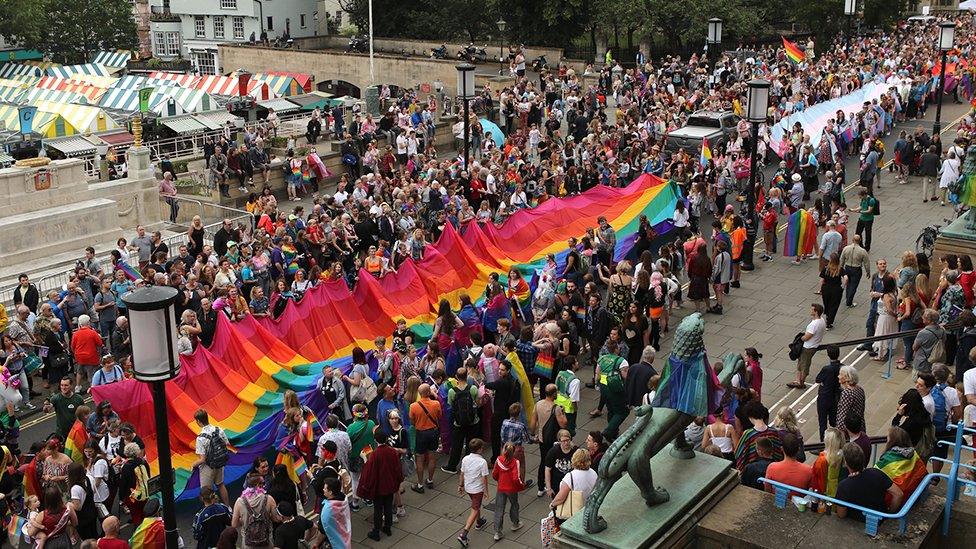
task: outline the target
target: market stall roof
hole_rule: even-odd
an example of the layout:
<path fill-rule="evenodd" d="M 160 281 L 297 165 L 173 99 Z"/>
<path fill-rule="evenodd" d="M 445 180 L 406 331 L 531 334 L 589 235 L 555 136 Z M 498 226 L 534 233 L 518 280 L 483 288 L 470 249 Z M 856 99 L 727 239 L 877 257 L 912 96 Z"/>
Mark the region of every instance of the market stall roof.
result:
<path fill-rule="evenodd" d="M 202 78 L 194 74 L 177 73 L 160 71 L 156 71 L 149 74 L 149 78 L 168 81 L 171 85 L 190 88 L 195 87 L 195 84 Z"/>
<path fill-rule="evenodd" d="M 92 63 L 87 64 L 67 65 L 47 68 L 46 73 L 49 76 L 57 76 L 66 78 L 75 74 L 81 74 L 103 76 L 110 76 L 109 72 L 103 64 Z"/>
<path fill-rule="evenodd" d="M 126 68 L 128 61 L 132 59 L 132 52 L 125 50 L 119 50 L 117 51 L 102 51 L 97 53 L 92 60 L 92 63 L 100 64 L 112 68 Z"/>
<path fill-rule="evenodd" d="M 162 85 L 171 85 L 167 80 L 158 78 L 150 78 L 145 76 L 133 75 L 127 75 L 122 77 L 110 87 L 121 89 L 132 89 L 137 90 L 141 88 Z"/>
<path fill-rule="evenodd" d="M 300 110 L 301 106 L 286 99 L 282 98 L 277 98 L 257 102 L 258 106 L 273 110 L 278 113 L 282 113 L 294 112 Z"/>
<path fill-rule="evenodd" d="M 109 88 L 114 86 L 119 81 L 118 77 L 109 76 L 91 75 L 77 73 L 70 76 L 69 80 L 85 83 L 102 88 Z"/>
<path fill-rule="evenodd" d="M 209 75 L 200 78 L 194 85 L 197 89 L 201 89 L 207 92 L 215 95 L 234 96 L 239 96 L 239 79 L 230 77 L 215 75 Z M 269 99 L 276 96 L 267 84 L 252 78 L 248 84 L 246 94 L 258 99 Z"/>
<path fill-rule="evenodd" d="M 56 90 L 75 93 L 79 94 L 85 97 L 89 104 L 96 104 L 106 90 L 106 88 L 96 86 L 80 81 L 58 77 L 45 76 L 37 83 L 36 87 L 51 90 Z"/>
<path fill-rule="evenodd" d="M 209 128 L 196 119 L 193 115 L 182 115 L 182 116 L 163 118 L 161 121 L 163 125 L 180 135 L 202 133 L 208 130 Z"/>
<path fill-rule="evenodd" d="M 34 65 L 25 63 L 7 63 L 0 67 L 0 78 L 11 78 L 24 75 L 41 76 L 44 74 L 44 70 Z"/>
<path fill-rule="evenodd" d="M 82 136 L 78 135 L 61 137 L 44 141 L 44 146 L 48 148 L 52 148 L 61 152 L 67 157 L 73 157 L 89 155 L 96 152 L 96 144 Z"/>
<path fill-rule="evenodd" d="M 11 156 L 3 152 L 0 152 L 0 167 L 8 167 L 14 163 L 15 159 Z"/>
<path fill-rule="evenodd" d="M 65 119 L 77 131 L 63 134 L 97 132 L 118 127 L 117 123 L 100 108 L 95 106 L 72 104 L 56 103 L 48 101 L 40 101 L 36 103 L 40 110 L 56 113 Z"/>
<path fill-rule="evenodd" d="M 123 130 L 108 132 L 93 135 L 91 138 L 99 140 L 110 146 L 126 145 L 134 142 L 134 136 L 127 131 Z"/>
<path fill-rule="evenodd" d="M 299 83 L 306 93 L 312 92 L 313 79 L 311 75 L 306 73 L 301 73 L 281 71 L 267 71 L 261 74 L 271 75 L 280 75 L 289 76 L 295 79 Z"/>
<path fill-rule="evenodd" d="M 0 86 L 0 102 L 19 103 L 21 99 L 28 90 L 29 88 L 9 86 Z"/>
<path fill-rule="evenodd" d="M 258 80 L 267 83 L 273 93 L 279 97 L 283 97 L 299 95 L 306 92 L 296 78 L 289 75 L 261 73 L 252 76 Z"/>
<path fill-rule="evenodd" d="M 110 109 L 129 112 L 135 112 L 139 111 L 139 105 L 138 88 L 127 89 L 117 88 L 110 88 L 103 95 L 98 103 L 99 107 Z M 164 97 L 154 94 L 150 96 L 149 109 L 155 113 Z"/>
<path fill-rule="evenodd" d="M 65 134 L 69 125 L 62 117 L 54 113 L 38 110 L 34 117 L 32 125 L 32 133 L 45 137 L 53 138 Z M 7 131 L 19 133 L 20 131 L 19 105 L 5 104 L 0 104 L 0 121 Z"/>
<path fill-rule="evenodd" d="M 154 95 L 159 95 L 162 101 L 161 114 L 170 115 L 206 111 L 218 108 L 216 101 L 212 96 L 203 90 L 170 86 L 168 87 L 157 87 L 154 91 Z M 172 99 L 175 112 L 169 113 L 169 100 Z"/>
<path fill-rule="evenodd" d="M 318 107 L 321 109 L 331 108 L 337 101 L 332 95 L 317 91 L 308 94 L 290 97 L 288 99 L 289 101 L 300 105 L 302 111 L 311 111 Z"/>
<path fill-rule="evenodd" d="M 29 89 L 21 99 L 21 101 L 29 104 L 36 105 L 40 102 L 46 102 L 68 104 L 88 104 L 87 98 L 83 95 L 73 92 L 54 89 L 37 88 Z"/>
<path fill-rule="evenodd" d="M 218 109 L 196 113 L 195 116 L 196 120 L 203 124 L 212 130 L 220 129 L 226 126 L 227 122 L 235 123 L 240 118 L 223 109 Z"/>

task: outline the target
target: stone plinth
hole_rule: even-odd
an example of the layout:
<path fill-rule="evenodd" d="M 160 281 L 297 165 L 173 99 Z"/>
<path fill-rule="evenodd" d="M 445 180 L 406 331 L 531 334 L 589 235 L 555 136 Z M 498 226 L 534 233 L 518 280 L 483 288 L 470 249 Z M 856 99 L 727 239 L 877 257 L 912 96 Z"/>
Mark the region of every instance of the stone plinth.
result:
<path fill-rule="evenodd" d="M 698 452 L 692 460 L 677 459 L 669 455 L 670 446 L 651 459 L 655 485 L 667 489 L 670 495 L 670 501 L 653 507 L 647 506 L 630 477 L 626 475 L 613 486 L 600 511 L 609 524 L 608 529 L 596 534 L 587 534 L 583 527 L 583 513 L 579 512 L 563 524 L 556 545 L 571 548 L 594 547 L 609 549 L 684 546 L 698 520 L 738 482 L 735 472 L 730 468 L 732 462 Z"/>
<path fill-rule="evenodd" d="M 808 511 L 801 513 L 791 504 L 784 509 L 775 507 L 773 495 L 739 485 L 733 490 L 698 523 L 696 548 L 705 549 L 723 549 L 756 548 L 780 549 L 863 548 L 911 548 L 927 546 L 940 535 L 942 512 L 945 498 L 931 494 L 918 503 L 909 514 L 906 535 L 899 534 L 897 521 L 882 521 L 877 537 L 871 538 L 864 533 L 864 523 L 853 519 L 841 519 L 834 515 L 822 515 Z"/>
<path fill-rule="evenodd" d="M 89 200 L 68 202 L 58 207 L 42 209 L 0 218 L 0 267 L 35 260 L 40 256 L 76 251 L 82 256 L 81 250 L 93 243 L 114 240 L 122 233 L 118 223 L 117 204 L 114 200 L 100 198 Z"/>

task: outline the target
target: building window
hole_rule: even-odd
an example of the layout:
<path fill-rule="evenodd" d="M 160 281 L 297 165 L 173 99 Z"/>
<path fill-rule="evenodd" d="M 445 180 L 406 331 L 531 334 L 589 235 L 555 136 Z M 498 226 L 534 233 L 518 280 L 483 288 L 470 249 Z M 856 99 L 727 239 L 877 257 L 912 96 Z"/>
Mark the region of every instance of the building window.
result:
<path fill-rule="evenodd" d="M 234 39 L 240 40 L 244 39 L 244 17 L 233 17 L 233 35 Z"/>
<path fill-rule="evenodd" d="M 237 0 L 220 0 L 220 5 L 221 9 L 228 9 L 237 10 Z"/>
<path fill-rule="evenodd" d="M 195 16 L 195 37 L 199 38 L 203 38 L 206 36 L 205 31 L 205 20 L 204 16 Z"/>
<path fill-rule="evenodd" d="M 266 30 L 271 31 L 275 30 L 274 29 L 273 24 L 273 17 L 268 15 L 267 19 Z"/>
<path fill-rule="evenodd" d="M 305 28 L 307 27 L 306 20 L 306 14 L 300 14 L 300 27 L 304 29 Z"/>
<path fill-rule="evenodd" d="M 158 32 L 153 33 L 154 49 L 157 56 L 164 57 L 174 57 L 180 54 L 180 32 Z"/>
<path fill-rule="evenodd" d="M 198 52 L 193 54 L 194 60 L 200 73 L 207 75 L 212 75 L 216 74 L 216 66 L 213 53 L 207 52 Z"/>
<path fill-rule="evenodd" d="M 214 16 L 214 37 L 217 39 L 224 39 L 225 37 L 224 16 Z"/>

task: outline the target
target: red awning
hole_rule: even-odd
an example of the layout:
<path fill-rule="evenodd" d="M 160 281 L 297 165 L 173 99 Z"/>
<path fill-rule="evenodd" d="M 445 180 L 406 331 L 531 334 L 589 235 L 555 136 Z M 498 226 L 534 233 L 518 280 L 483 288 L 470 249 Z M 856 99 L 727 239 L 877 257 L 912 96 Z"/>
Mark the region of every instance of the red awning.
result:
<path fill-rule="evenodd" d="M 111 146 L 125 145 L 134 143 L 134 137 L 131 133 L 124 131 L 117 132 L 102 134 L 97 134 L 96 137 Z"/>

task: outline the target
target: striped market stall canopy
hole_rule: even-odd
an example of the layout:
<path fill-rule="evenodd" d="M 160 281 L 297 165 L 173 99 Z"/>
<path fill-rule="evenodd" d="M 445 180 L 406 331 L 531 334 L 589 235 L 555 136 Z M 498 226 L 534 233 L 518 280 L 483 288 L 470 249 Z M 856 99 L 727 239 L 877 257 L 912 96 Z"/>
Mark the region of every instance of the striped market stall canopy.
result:
<path fill-rule="evenodd" d="M 50 76 L 57 76 L 66 78 L 75 74 L 81 74 L 103 76 L 109 76 L 109 73 L 105 66 L 97 63 L 90 63 L 86 64 L 70 65 L 65 66 L 51 67 L 46 70 L 46 74 Z"/>
<path fill-rule="evenodd" d="M 29 90 L 27 88 L 16 86 L 0 86 L 0 102 L 9 103 L 19 103 L 21 98 Z"/>
<path fill-rule="evenodd" d="M 196 88 L 201 89 L 213 95 L 234 96 L 240 96 L 239 92 L 238 79 L 224 76 L 209 75 L 201 78 L 195 85 Z M 263 100 L 277 97 L 266 83 L 258 81 L 252 78 L 249 82 L 246 94 L 262 101 Z"/>
<path fill-rule="evenodd" d="M 36 87 L 51 90 L 57 90 L 76 93 L 84 96 L 89 104 L 97 104 L 99 100 L 106 90 L 106 88 L 92 85 L 84 82 L 56 77 L 44 76 L 38 83 Z"/>
<path fill-rule="evenodd" d="M 117 77 L 94 75 L 78 74 L 70 75 L 69 80 L 83 83 L 102 88 L 109 88 L 116 84 L 120 79 Z"/>
<path fill-rule="evenodd" d="M 174 87 L 160 87 L 155 89 L 154 96 L 161 96 L 163 105 L 161 114 L 168 116 L 179 114 L 207 111 L 218 108 L 216 100 L 209 94 L 203 90 Z M 169 99 L 173 99 L 172 108 L 171 110 Z"/>
<path fill-rule="evenodd" d="M 92 106 L 46 102 L 37 102 L 38 109 L 58 114 L 63 118 L 77 131 L 73 133 L 84 133 L 102 131 L 118 127 L 115 121 L 104 112 L 101 108 Z M 70 132 L 63 135 L 71 135 Z"/>
<path fill-rule="evenodd" d="M 267 83 L 271 91 L 279 97 L 293 96 L 305 93 L 305 91 L 298 80 L 288 75 L 280 75 L 264 73 L 254 74 L 254 79 Z"/>
<path fill-rule="evenodd" d="M 7 85 L 18 86 L 16 85 L 31 87 L 42 77 L 31 74 L 25 74 L 23 75 L 12 75 L 5 78 L 0 78 L 0 83 Z"/>
<path fill-rule="evenodd" d="M 189 88 L 193 88 L 200 79 L 200 77 L 191 74 L 157 71 L 150 73 L 149 79 L 150 78 L 168 81 L 172 85 Z"/>
<path fill-rule="evenodd" d="M 125 68 L 128 62 L 132 57 L 132 51 L 119 50 L 113 52 L 103 51 L 96 54 L 92 61 L 92 63 L 114 68 Z"/>
<path fill-rule="evenodd" d="M 0 78 L 14 78 L 20 76 L 43 76 L 44 72 L 44 69 L 32 64 L 24 63 L 5 63 L 0 69 Z"/>
<path fill-rule="evenodd" d="M 121 78 L 112 85 L 111 88 L 116 89 L 120 89 L 137 90 L 148 86 L 167 85 L 172 85 L 172 83 L 164 79 L 154 78 L 149 78 L 144 76 L 128 75 Z"/>
<path fill-rule="evenodd" d="M 68 91 L 42 88 L 37 87 L 30 90 L 21 98 L 21 101 L 36 106 L 41 102 L 60 103 L 77 104 L 88 105 L 88 100 L 84 95 Z"/>
<path fill-rule="evenodd" d="M 276 75 L 289 76 L 295 79 L 307 94 L 312 91 L 313 78 L 310 74 L 279 71 L 268 71 L 260 74 L 267 75 Z"/>
<path fill-rule="evenodd" d="M 98 102 L 98 106 L 103 108 L 121 111 L 132 112 L 139 112 L 139 105 L 138 88 L 125 89 L 123 88 L 109 88 Z M 154 94 L 150 98 L 149 109 L 155 112 L 163 98 Z"/>
<path fill-rule="evenodd" d="M 64 135 L 68 126 L 65 120 L 60 116 L 54 113 L 38 110 L 35 115 L 32 127 L 32 132 L 46 138 L 52 138 L 60 135 Z M 19 112 L 19 106 L 7 104 L 0 104 L 0 124 L 3 124 L 7 130 L 16 133 L 20 131 Z"/>

